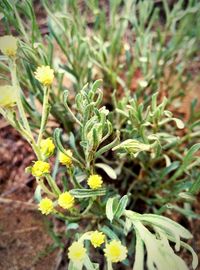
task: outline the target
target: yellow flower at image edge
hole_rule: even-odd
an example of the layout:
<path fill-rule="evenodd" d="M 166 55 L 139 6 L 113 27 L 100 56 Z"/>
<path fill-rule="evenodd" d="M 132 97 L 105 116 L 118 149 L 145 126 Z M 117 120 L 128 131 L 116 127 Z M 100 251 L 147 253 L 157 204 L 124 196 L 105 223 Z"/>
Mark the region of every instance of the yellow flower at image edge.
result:
<path fill-rule="evenodd" d="M 105 236 L 102 232 L 96 231 L 92 232 L 92 233 L 90 237 L 90 240 L 92 244 L 95 248 L 98 247 L 99 247 L 103 244 L 105 240 Z"/>
<path fill-rule="evenodd" d="M 36 161 L 33 166 L 32 169 L 32 175 L 36 177 L 40 177 L 44 175 L 45 174 L 50 173 L 50 164 L 46 162 L 40 161 Z"/>
<path fill-rule="evenodd" d="M 50 86 L 52 84 L 54 77 L 54 70 L 52 69 L 48 66 L 41 66 L 40 68 L 39 66 L 35 72 L 35 77 L 39 82 L 45 86 Z"/>
<path fill-rule="evenodd" d="M 120 262 L 126 259 L 127 255 L 127 248 L 121 244 L 121 242 L 116 240 L 112 240 L 109 244 L 106 244 L 106 246 L 104 250 L 105 255 L 109 261 L 110 260 L 113 264 L 114 263 Z"/>
<path fill-rule="evenodd" d="M 72 165 L 72 154 L 71 150 L 68 150 L 66 151 L 67 155 L 61 152 L 59 154 L 59 159 L 60 163 L 69 167 Z"/>
<path fill-rule="evenodd" d="M 83 245 L 83 243 L 79 242 L 75 242 L 69 247 L 68 252 L 68 256 L 71 261 L 75 263 L 77 263 L 83 261 L 86 255 L 86 250 Z"/>
<path fill-rule="evenodd" d="M 42 213 L 43 214 L 47 215 L 51 213 L 52 211 L 53 213 L 54 208 L 53 203 L 50 199 L 46 198 L 45 198 L 41 200 L 38 206 L 38 208 Z"/>
<path fill-rule="evenodd" d="M 63 193 L 59 196 L 58 201 L 58 205 L 65 209 L 69 209 L 73 207 L 74 205 L 74 197 L 68 192 L 64 192 L 66 193 Z"/>
<path fill-rule="evenodd" d="M 103 178 L 99 175 L 90 175 L 90 177 L 89 177 L 87 182 L 90 188 L 93 189 L 97 189 L 101 187 L 103 182 L 102 179 Z"/>
<path fill-rule="evenodd" d="M 14 103 L 16 103 L 17 98 L 16 94 L 16 90 L 13 86 L 9 85 L 4 85 L 6 86 L 0 86 L 0 106 L 3 107 L 8 107 L 14 105 Z"/>
<path fill-rule="evenodd" d="M 0 49 L 3 54 L 10 57 L 14 57 L 16 54 L 18 46 L 17 45 L 18 40 L 14 36 L 6 35 L 7 36 L 0 37 Z"/>
<path fill-rule="evenodd" d="M 52 155 L 55 149 L 55 146 L 52 139 L 51 138 L 47 138 L 47 139 L 42 140 L 40 144 L 40 148 L 42 153 L 47 156 L 48 156 Z"/>

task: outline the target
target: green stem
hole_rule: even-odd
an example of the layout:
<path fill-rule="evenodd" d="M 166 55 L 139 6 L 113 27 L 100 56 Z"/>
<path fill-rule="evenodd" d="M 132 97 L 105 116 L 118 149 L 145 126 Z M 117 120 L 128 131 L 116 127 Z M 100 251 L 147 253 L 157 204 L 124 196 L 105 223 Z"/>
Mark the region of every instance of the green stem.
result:
<path fill-rule="evenodd" d="M 32 147 L 38 159 L 41 160 L 42 158 L 42 157 L 38 148 L 36 144 L 30 128 L 23 105 L 21 99 L 21 90 L 17 76 L 16 69 L 16 65 L 15 60 L 14 60 L 10 62 L 10 67 L 12 82 L 14 88 L 16 88 L 17 100 L 17 106 L 19 111 L 20 117 L 22 121 L 24 127 L 23 134 L 22 134 L 26 139 Z"/>
<path fill-rule="evenodd" d="M 54 194 L 55 192 L 56 196 L 58 196 L 62 193 L 61 192 L 53 178 L 52 179 L 51 175 L 47 174 L 46 177 L 47 181 L 53 192 Z"/>
<path fill-rule="evenodd" d="M 55 194 L 50 191 L 45 185 L 43 181 L 44 180 L 40 180 L 36 178 L 38 184 L 42 189 L 45 193 L 51 196 L 56 197 Z"/>
<path fill-rule="evenodd" d="M 91 199 L 88 205 L 85 210 L 80 214 L 83 215 L 84 215 L 89 212 L 89 211 L 93 205 L 94 199 Z"/>
<path fill-rule="evenodd" d="M 113 270 L 112 263 L 110 260 L 107 260 L 107 270 Z"/>
<path fill-rule="evenodd" d="M 16 88 L 17 94 L 17 105 L 19 110 L 20 116 L 22 120 L 24 126 L 29 133 L 31 133 L 30 134 L 32 138 L 32 135 L 30 127 L 24 110 L 20 95 L 21 93 L 21 91 L 17 77 L 16 70 L 16 64 L 14 60 L 11 62 L 10 63 L 10 67 L 12 82 L 13 86 Z"/>
<path fill-rule="evenodd" d="M 73 175 L 72 168 L 70 168 L 66 171 L 68 171 L 70 178 L 70 180 L 74 187 L 76 188 L 79 187 L 77 188 L 82 188 L 82 187 Z"/>

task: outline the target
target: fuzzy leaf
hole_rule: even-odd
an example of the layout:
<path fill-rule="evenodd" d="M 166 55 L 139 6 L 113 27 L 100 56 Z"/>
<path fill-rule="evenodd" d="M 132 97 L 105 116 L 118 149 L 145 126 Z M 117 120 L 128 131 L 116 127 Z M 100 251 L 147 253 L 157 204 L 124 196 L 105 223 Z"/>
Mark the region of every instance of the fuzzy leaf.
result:
<path fill-rule="evenodd" d="M 106 189 L 104 188 L 102 188 L 97 190 L 87 189 L 71 189 L 70 192 L 75 198 L 86 198 L 96 196 L 102 196 L 106 194 Z"/>
<path fill-rule="evenodd" d="M 95 166 L 104 170 L 108 176 L 112 179 L 116 179 L 117 177 L 116 172 L 112 169 L 113 168 L 108 165 L 104 163 L 96 163 Z"/>
<path fill-rule="evenodd" d="M 114 217 L 114 213 L 113 208 L 114 200 L 117 198 L 115 197 L 111 198 L 109 198 L 106 204 L 106 215 L 109 220 L 110 220 L 111 223 Z"/>

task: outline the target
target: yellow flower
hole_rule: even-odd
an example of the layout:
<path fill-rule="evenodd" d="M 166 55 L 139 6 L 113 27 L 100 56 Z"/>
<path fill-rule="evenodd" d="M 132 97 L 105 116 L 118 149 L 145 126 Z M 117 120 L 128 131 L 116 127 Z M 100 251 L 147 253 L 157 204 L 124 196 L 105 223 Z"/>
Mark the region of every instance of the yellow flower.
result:
<path fill-rule="evenodd" d="M 89 177 L 87 182 L 90 188 L 93 189 L 97 189 L 101 187 L 103 182 L 102 179 L 103 178 L 99 175 L 90 175 L 90 177 Z"/>
<path fill-rule="evenodd" d="M 51 213 L 52 211 L 53 213 L 54 208 L 52 200 L 48 199 L 49 198 L 45 198 L 41 200 L 38 206 L 38 208 L 42 213 L 43 214 L 47 215 Z"/>
<path fill-rule="evenodd" d="M 6 86 L 0 86 L 0 106 L 3 107 L 7 107 L 11 106 L 15 103 L 17 98 L 16 94 L 16 90 L 13 86 L 9 85 L 4 85 Z"/>
<path fill-rule="evenodd" d="M 103 244 L 105 240 L 105 236 L 102 232 L 96 231 L 92 232 L 92 233 L 90 237 L 90 240 L 92 244 L 95 248 L 98 247 L 102 246 L 100 245 Z"/>
<path fill-rule="evenodd" d="M 59 206 L 60 206 L 65 209 L 69 209 L 73 207 L 74 205 L 74 197 L 68 192 L 64 192 L 66 193 L 63 193 L 59 196 L 58 201 Z"/>
<path fill-rule="evenodd" d="M 54 70 L 52 69 L 48 66 L 40 66 L 42 67 L 38 67 L 35 73 L 35 78 L 41 83 L 45 86 L 50 86 L 52 84 L 54 77 Z"/>
<path fill-rule="evenodd" d="M 17 45 L 18 39 L 13 36 L 9 35 L 5 35 L 7 36 L 0 37 L 0 49 L 3 54 L 9 57 L 14 57 L 16 54 L 18 45 L 17 47 Z"/>
<path fill-rule="evenodd" d="M 47 139 L 42 140 L 40 144 L 40 147 L 42 154 L 48 157 L 52 155 L 54 151 L 55 147 L 55 146 L 52 139 L 51 138 L 47 138 Z"/>
<path fill-rule="evenodd" d="M 32 175 L 36 177 L 40 177 L 44 175 L 44 174 L 48 174 L 50 171 L 50 164 L 46 162 L 40 161 L 36 161 L 33 166 L 32 169 Z"/>
<path fill-rule="evenodd" d="M 72 259 L 72 262 L 77 263 L 83 261 L 86 255 L 86 249 L 84 247 L 82 242 L 75 242 L 69 247 L 68 252 L 68 256 L 71 261 Z"/>
<path fill-rule="evenodd" d="M 70 167 L 72 164 L 72 154 L 71 150 L 68 150 L 66 151 L 67 155 L 61 152 L 59 154 L 59 159 L 60 163 L 67 166 L 68 167 Z"/>
<path fill-rule="evenodd" d="M 109 244 L 106 244 L 106 246 L 104 250 L 105 255 L 107 258 L 109 260 L 114 263 L 120 262 L 126 259 L 127 255 L 127 248 L 121 244 L 121 242 L 116 240 L 112 240 Z"/>

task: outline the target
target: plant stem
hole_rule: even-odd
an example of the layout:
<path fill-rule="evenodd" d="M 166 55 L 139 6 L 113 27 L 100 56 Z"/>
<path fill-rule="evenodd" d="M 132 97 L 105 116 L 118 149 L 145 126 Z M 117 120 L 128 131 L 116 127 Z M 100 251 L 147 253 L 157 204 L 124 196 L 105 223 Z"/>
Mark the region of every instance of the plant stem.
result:
<path fill-rule="evenodd" d="M 113 270 L 112 263 L 110 260 L 107 260 L 107 270 Z"/>
<path fill-rule="evenodd" d="M 31 133 L 30 134 L 32 138 L 32 135 L 30 127 L 24 110 L 23 105 L 21 101 L 20 93 L 21 91 L 17 77 L 16 70 L 16 65 L 15 61 L 11 61 L 13 62 L 10 62 L 10 67 L 12 82 L 14 88 L 16 88 L 17 96 L 17 105 L 19 110 L 20 116 L 22 120 L 24 126 L 29 133 Z"/>
<path fill-rule="evenodd" d="M 39 134 L 37 142 L 37 145 L 40 145 L 42 138 L 42 137 L 46 123 L 46 121 L 48 114 L 48 109 L 49 105 L 48 102 L 49 96 L 49 92 L 50 88 L 49 87 L 45 87 L 44 90 L 43 104 L 42 115 L 41 123 L 40 128 Z"/>
<path fill-rule="evenodd" d="M 41 180 L 36 178 L 38 184 L 42 189 L 45 193 L 51 196 L 56 197 L 54 193 L 51 192 L 45 185 L 42 179 Z"/>
<path fill-rule="evenodd" d="M 54 193 L 58 196 L 62 193 L 61 192 L 53 178 L 52 179 L 51 175 L 47 174 L 46 177 L 47 180 L 49 185 Z"/>

